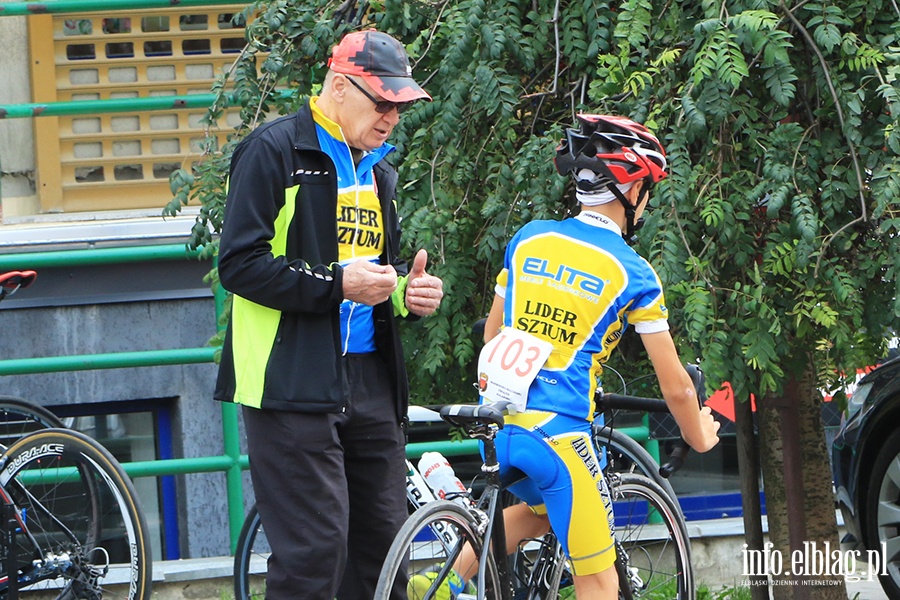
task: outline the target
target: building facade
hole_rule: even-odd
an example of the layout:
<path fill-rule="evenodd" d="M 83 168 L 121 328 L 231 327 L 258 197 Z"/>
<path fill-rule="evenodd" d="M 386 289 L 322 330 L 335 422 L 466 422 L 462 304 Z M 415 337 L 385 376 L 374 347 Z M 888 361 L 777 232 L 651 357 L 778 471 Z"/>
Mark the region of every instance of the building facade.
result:
<path fill-rule="evenodd" d="M 24 398 L 50 408 L 70 425 L 99 439 L 122 463 L 222 456 L 224 443 L 222 406 L 211 399 L 216 370 L 208 342 L 216 333 L 216 303 L 204 279 L 212 263 L 192 257 L 184 248 L 198 208 L 188 206 L 181 217 L 162 219 L 162 209 L 170 201 L 169 174 L 199 161 L 205 135 L 204 108 L 186 108 L 185 97 L 210 93 L 212 83 L 244 45 L 243 31 L 231 18 L 246 5 L 212 1 L 185 8 L 171 8 L 171 2 L 137 10 L 94 10 L 89 1 L 76 13 L 48 13 L 14 14 L 22 3 L 10 3 L 0 22 L 0 37 L 9 51 L 0 54 L 0 102 L 7 110 L 0 122 L 0 262 L 6 270 L 34 269 L 39 273 L 35 284 L 0 304 L 0 322 L 8 333 L 0 350 L 0 365 L 24 360 L 149 354 L 149 366 L 90 369 L 60 363 L 61 371 L 5 375 L 0 394 Z M 135 478 L 151 531 L 155 560 L 230 555 L 230 530 L 224 471 Z M 182 364 L 166 356 L 187 350 L 207 349 L 210 360 Z M 17 110 L 39 114 L 44 102 L 69 114 L 15 118 Z M 215 135 L 223 140 L 234 117 L 227 114 Z M 243 475 L 245 497 L 253 495 Z M 139 103 L 154 98 L 152 109 Z M 160 355 L 167 364 L 153 364 Z"/>

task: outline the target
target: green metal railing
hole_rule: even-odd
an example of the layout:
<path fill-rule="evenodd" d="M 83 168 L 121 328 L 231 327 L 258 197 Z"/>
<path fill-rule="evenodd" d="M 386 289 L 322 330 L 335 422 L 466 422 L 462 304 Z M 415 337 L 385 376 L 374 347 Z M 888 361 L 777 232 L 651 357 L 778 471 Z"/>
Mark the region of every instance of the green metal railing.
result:
<path fill-rule="evenodd" d="M 123 467 L 130 477 L 152 477 L 211 472 L 225 472 L 226 478 L 229 524 L 233 551 L 244 517 L 243 489 L 240 472 L 248 468 L 248 457 L 240 453 L 237 405 L 222 402 L 223 434 L 223 455 L 124 463 Z M 100 354 L 0 360 L 0 375 L 21 375 L 99 369 L 108 369 L 206 363 L 213 362 L 215 348 L 206 347 L 166 350 L 154 350 Z M 26 268 L 30 269 L 129 262 L 196 259 L 198 253 L 187 251 L 183 245 L 117 248 L 0 255 L 0 271 Z M 477 441 L 454 442 L 444 441 L 408 444 L 407 457 L 417 458 L 427 451 L 437 451 L 449 456 L 470 455 L 478 452 Z M 217 302 L 217 312 L 221 310 L 221 302 Z"/>
<path fill-rule="evenodd" d="M 130 476 L 137 477 L 223 471 L 226 475 L 229 524 L 232 550 L 236 542 L 244 516 L 242 483 L 239 473 L 248 466 L 247 457 L 240 454 L 237 411 L 236 405 L 222 403 L 224 452 L 219 456 L 126 463 L 122 466 Z M 0 375 L 20 375 L 84 370 L 125 368 L 207 363 L 213 362 L 215 349 L 208 347 L 82 355 L 0 360 Z M 199 253 L 187 251 L 184 245 L 151 246 L 27 253 L 0 255 L 0 271 L 28 268 L 35 269 L 93 264 L 106 264 L 172 260 L 196 259 Z M 222 302 L 216 301 L 217 313 Z"/>

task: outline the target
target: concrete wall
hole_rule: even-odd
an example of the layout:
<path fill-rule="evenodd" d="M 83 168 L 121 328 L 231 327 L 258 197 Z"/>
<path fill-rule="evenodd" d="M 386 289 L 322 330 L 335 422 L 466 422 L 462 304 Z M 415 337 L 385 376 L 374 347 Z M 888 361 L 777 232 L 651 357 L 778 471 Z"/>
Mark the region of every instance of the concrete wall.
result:
<path fill-rule="evenodd" d="M 4 199 L 33 197 L 35 193 L 34 184 L 34 175 L 35 163 L 33 133 L 33 119 L 0 119 L 0 196 Z M 4 48 L 13 50 L 0 53 L 0 81 L 16 83 L 0 86 L 0 104 L 30 103 L 32 99 L 29 70 L 26 17 L 2 17 L 0 21 L 0 35 Z"/>

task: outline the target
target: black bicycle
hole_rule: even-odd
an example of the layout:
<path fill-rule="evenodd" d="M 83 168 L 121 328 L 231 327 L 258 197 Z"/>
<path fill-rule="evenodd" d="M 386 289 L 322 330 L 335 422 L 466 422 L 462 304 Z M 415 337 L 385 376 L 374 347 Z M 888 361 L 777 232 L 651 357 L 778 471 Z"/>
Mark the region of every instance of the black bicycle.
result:
<path fill-rule="evenodd" d="M 481 496 L 461 503 L 448 500 L 438 500 L 424 505 L 409 518 L 395 539 L 384 565 L 375 595 L 375 600 L 388 600 L 395 586 L 406 587 L 411 575 L 427 570 L 431 584 L 427 590 L 408 588 L 409 597 L 418 600 L 437 598 L 446 593 L 447 581 L 458 587 L 452 566 L 466 544 L 470 544 L 479 558 L 479 571 L 474 580 L 475 589 L 469 598 L 509 600 L 563 597 L 560 592 L 571 586 L 571 573 L 558 542 L 552 533 L 539 540 L 531 540 L 523 545 L 511 561 L 507 559 L 505 533 L 502 516 L 501 485 L 493 438 L 504 423 L 504 404 L 452 405 L 441 408 L 441 416 L 452 425 L 464 428 L 471 437 L 483 441 L 485 486 Z M 620 580 L 620 597 L 625 599 L 658 597 L 691 599 L 694 593 L 690 565 L 690 546 L 683 518 L 673 499 L 653 480 L 643 475 L 610 473 L 607 477 L 608 491 L 613 503 L 617 552 L 616 565 Z"/>

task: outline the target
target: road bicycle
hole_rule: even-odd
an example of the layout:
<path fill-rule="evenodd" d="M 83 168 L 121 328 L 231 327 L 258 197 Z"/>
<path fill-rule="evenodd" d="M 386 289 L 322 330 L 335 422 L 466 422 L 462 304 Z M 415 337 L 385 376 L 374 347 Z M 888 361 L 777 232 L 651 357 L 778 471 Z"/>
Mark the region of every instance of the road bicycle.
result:
<path fill-rule="evenodd" d="M 115 458 L 100 444 L 84 434 L 61 427 L 62 423 L 50 412 L 20 399 L 3 396 L 0 402 L 0 497 L 0 600 L 15 600 L 19 598 L 55 598 L 61 600 L 93 600 L 110 599 L 149 600 L 151 594 L 152 568 L 147 526 L 131 481 Z M 33 270 L 0 274 L 0 300 L 29 285 L 36 278 Z"/>
<path fill-rule="evenodd" d="M 427 571 L 431 584 L 428 590 L 409 590 L 411 600 L 445 598 L 448 580 L 458 587 L 459 581 L 452 567 L 465 545 L 470 544 L 479 560 L 479 569 L 474 581 L 477 589 L 458 595 L 458 599 L 526 600 L 555 599 L 571 593 L 571 573 L 560 546 L 552 533 L 539 540 L 531 540 L 509 559 L 506 555 L 506 542 L 502 516 L 501 483 L 493 438 L 504 423 L 504 411 L 509 402 L 482 405 L 452 405 L 441 408 L 440 416 L 452 425 L 465 429 L 470 437 L 483 441 L 483 470 L 487 482 L 479 499 L 465 493 L 462 498 L 435 500 L 422 506 L 413 513 L 398 533 L 386 559 L 375 593 L 375 600 L 389 600 L 397 586 L 404 590 L 411 575 Z M 659 598 L 694 600 L 694 590 L 690 558 L 690 544 L 683 517 L 674 499 L 650 477 L 636 474 L 608 472 L 605 478 L 615 517 L 616 569 L 619 576 L 620 596 L 623 600 Z M 662 410 L 658 400 L 619 396 L 610 403 L 623 408 Z M 680 446 L 674 462 L 659 469 L 668 474 L 677 469 L 683 460 L 686 446 Z"/>
<path fill-rule="evenodd" d="M 260 599 L 265 596 L 265 578 L 270 550 L 255 503 L 246 516 L 239 535 L 234 556 L 233 577 L 235 600 L 249 600 Z M 623 475 L 640 474 L 650 478 L 662 489 L 662 497 L 676 498 L 668 479 L 659 474 L 660 466 L 642 446 L 620 431 L 600 424 L 600 419 L 596 419 L 593 434 L 595 446 L 604 450 L 606 462 L 605 473 L 617 472 Z M 411 512 L 423 505 L 434 500 L 434 495 L 413 464 L 407 460 L 407 495 Z M 637 406 L 632 400 L 636 397 L 611 394 L 598 396 L 598 408 L 602 410 L 620 408 L 624 409 L 647 408 L 644 404 Z M 423 407 L 411 406 L 408 414 L 410 422 L 428 423 L 442 421 L 438 412 Z M 684 520 L 678 503 L 669 502 L 668 507 L 676 512 L 679 519 Z M 658 400 L 650 408 L 657 411 L 665 407 L 665 402 Z M 522 567 L 527 557 L 523 556 L 517 566 Z M 627 492 L 633 496 L 638 492 Z"/>

